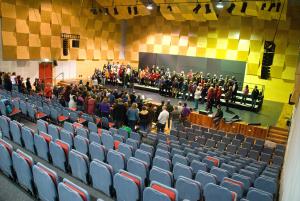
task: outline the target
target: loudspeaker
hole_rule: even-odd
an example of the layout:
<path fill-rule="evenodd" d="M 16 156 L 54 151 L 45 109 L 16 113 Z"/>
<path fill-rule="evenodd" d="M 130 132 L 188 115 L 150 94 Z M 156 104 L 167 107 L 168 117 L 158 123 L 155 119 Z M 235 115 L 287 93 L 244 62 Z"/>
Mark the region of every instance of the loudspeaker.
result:
<path fill-rule="evenodd" d="M 79 48 L 80 42 L 79 44 L 79 40 L 72 40 L 72 47 L 75 48 Z"/>
<path fill-rule="evenodd" d="M 57 66 L 58 65 L 57 60 L 53 60 L 53 66 Z"/>
<path fill-rule="evenodd" d="M 68 46 L 69 44 L 68 39 L 63 39 L 63 55 L 66 56 L 68 55 Z"/>
<path fill-rule="evenodd" d="M 270 77 L 270 67 L 268 66 L 262 66 L 261 71 L 261 79 L 269 79 Z"/>
<path fill-rule="evenodd" d="M 274 56 L 275 50 L 276 45 L 275 44 L 273 41 L 265 41 L 264 46 L 264 51 L 262 63 L 263 66 L 271 66 L 273 63 Z"/>

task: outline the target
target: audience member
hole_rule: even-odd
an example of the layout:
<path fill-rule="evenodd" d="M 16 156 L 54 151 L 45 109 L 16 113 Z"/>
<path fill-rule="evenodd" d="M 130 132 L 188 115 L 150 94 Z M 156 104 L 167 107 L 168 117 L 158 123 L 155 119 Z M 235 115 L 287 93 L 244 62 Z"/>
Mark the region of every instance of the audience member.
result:
<path fill-rule="evenodd" d="M 166 123 L 169 118 L 169 112 L 165 109 L 167 109 L 165 105 L 164 107 L 163 105 L 162 110 L 159 115 L 158 117 L 157 128 L 157 132 L 164 132 L 164 131 L 166 124 Z"/>

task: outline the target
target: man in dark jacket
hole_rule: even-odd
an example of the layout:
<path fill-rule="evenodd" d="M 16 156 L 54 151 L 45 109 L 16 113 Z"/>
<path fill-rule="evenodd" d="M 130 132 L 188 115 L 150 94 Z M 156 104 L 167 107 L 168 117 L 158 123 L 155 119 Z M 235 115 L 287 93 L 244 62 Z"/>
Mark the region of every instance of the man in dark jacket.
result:
<path fill-rule="evenodd" d="M 170 100 L 168 100 L 166 105 L 167 109 L 167 110 L 169 113 L 170 114 L 172 113 L 174 109 L 170 102 Z M 169 114 L 168 123 L 168 128 L 170 128 L 171 124 L 170 126 L 171 114 L 170 116 Z"/>
<path fill-rule="evenodd" d="M 256 104 L 256 100 L 257 100 L 259 95 L 259 91 L 256 85 L 251 94 L 252 102 L 252 109 L 254 109 Z"/>
<path fill-rule="evenodd" d="M 127 110 L 125 106 L 122 101 L 123 100 L 118 99 L 116 104 L 113 110 L 113 118 L 115 122 L 115 126 L 118 128 L 119 128 L 123 125 L 126 120 L 126 114 Z"/>

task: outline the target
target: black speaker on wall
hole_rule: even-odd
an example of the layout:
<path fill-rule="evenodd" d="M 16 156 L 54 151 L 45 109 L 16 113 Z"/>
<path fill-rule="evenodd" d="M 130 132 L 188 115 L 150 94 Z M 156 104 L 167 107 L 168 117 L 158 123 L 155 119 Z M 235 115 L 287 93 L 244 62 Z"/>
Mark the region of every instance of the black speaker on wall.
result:
<path fill-rule="evenodd" d="M 262 62 L 261 75 L 261 79 L 268 79 L 270 78 L 270 74 L 271 66 L 273 63 L 273 62 L 275 51 L 276 46 L 274 42 L 272 41 L 265 41 L 264 46 L 264 52 Z"/>
<path fill-rule="evenodd" d="M 69 44 L 68 39 L 63 39 L 63 55 L 66 56 L 68 55 L 68 46 Z"/>
<path fill-rule="evenodd" d="M 79 48 L 80 42 L 79 44 L 79 40 L 72 40 L 72 47 L 75 48 Z"/>

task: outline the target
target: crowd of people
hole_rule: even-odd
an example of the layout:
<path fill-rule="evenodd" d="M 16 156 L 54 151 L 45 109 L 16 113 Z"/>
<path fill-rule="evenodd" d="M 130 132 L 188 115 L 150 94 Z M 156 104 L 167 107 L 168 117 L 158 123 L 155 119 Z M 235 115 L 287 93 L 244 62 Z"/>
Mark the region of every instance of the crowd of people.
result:
<path fill-rule="evenodd" d="M 115 127 L 119 128 L 125 125 L 134 130 L 138 129 L 146 131 L 151 130 L 154 122 L 157 128 L 157 131 L 163 132 L 167 126 L 167 128 L 177 128 L 180 124 L 184 124 L 187 120 L 191 110 L 186 103 L 179 102 L 178 105 L 172 105 L 170 101 L 162 101 L 160 105 L 154 105 L 150 102 L 145 100 L 143 96 L 134 92 L 134 91 L 130 93 L 125 90 L 109 89 L 102 85 L 93 85 L 88 82 L 84 85 L 81 81 L 79 84 L 74 84 L 63 86 L 54 86 L 52 90 L 52 96 L 48 98 L 54 98 L 58 100 L 62 106 L 75 109 L 89 114 L 107 118 L 114 122 Z M 41 91 L 43 89 L 40 84 L 35 84 L 32 86 L 28 78 L 24 87 L 20 87 L 23 89 L 19 91 L 19 76 L 14 73 L 1 73 L 0 87 L 10 91 L 15 90 L 25 94 L 36 93 L 44 95 Z"/>
<path fill-rule="evenodd" d="M 184 101 L 189 100 L 194 100 L 194 109 L 198 110 L 199 103 L 202 104 L 206 103 L 206 110 L 212 113 L 212 107 L 221 103 L 222 94 L 224 99 L 226 104 L 226 110 L 229 110 L 229 103 L 232 102 L 234 103 L 238 101 L 237 96 L 239 88 L 240 88 L 239 83 L 234 76 L 213 75 L 212 77 L 210 73 L 205 74 L 201 72 L 194 73 L 191 69 L 187 74 L 183 71 L 179 73 L 175 71 L 171 72 L 169 68 L 165 69 L 157 66 L 146 67 L 137 71 L 133 70 L 130 65 L 119 64 L 118 62 L 109 63 L 109 62 L 103 66 L 103 70 L 96 69 L 92 77 L 93 85 L 97 85 L 100 83 L 104 85 L 109 84 L 115 85 L 120 84 L 126 88 L 128 87 L 132 88 L 133 84 L 136 83 L 147 86 L 155 87 L 159 88 L 159 92 L 162 96 L 166 96 L 176 98 L 182 98 Z M 248 85 L 246 85 L 242 92 L 242 98 L 239 100 L 241 104 L 247 104 L 247 97 L 251 97 L 251 106 L 254 110 L 258 99 L 262 98 L 262 91 L 260 93 L 256 85 L 250 94 Z"/>

